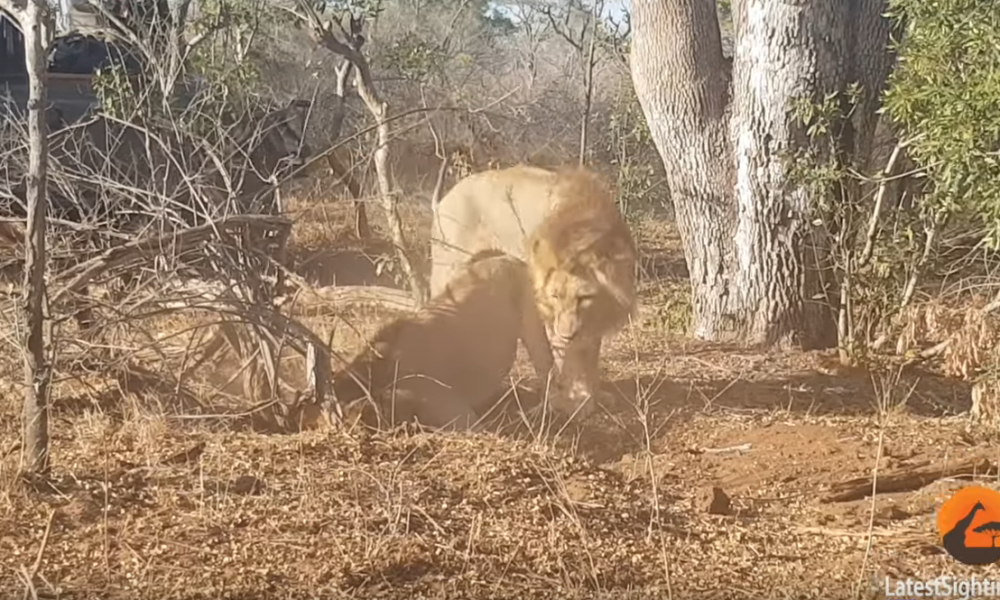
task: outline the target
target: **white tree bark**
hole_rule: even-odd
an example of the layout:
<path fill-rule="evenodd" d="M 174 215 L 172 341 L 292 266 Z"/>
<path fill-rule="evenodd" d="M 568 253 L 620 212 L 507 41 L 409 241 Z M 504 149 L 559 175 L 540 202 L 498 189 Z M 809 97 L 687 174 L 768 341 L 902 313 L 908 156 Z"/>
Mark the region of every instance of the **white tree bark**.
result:
<path fill-rule="evenodd" d="M 874 108 L 888 72 L 888 22 L 883 16 L 885 0 L 737 0 L 733 7 L 736 41 L 732 67 L 723 57 L 714 0 L 633 0 L 633 35 L 631 63 L 635 87 L 666 168 L 692 282 L 695 337 L 714 340 L 741 339 L 751 344 L 813 346 L 835 343 L 833 311 L 810 302 L 821 286 L 814 259 L 823 260 L 823 249 L 810 246 L 814 199 L 802 180 L 792 176 L 790 154 L 810 142 L 789 112 L 798 98 L 817 102 L 857 81 L 866 86 L 852 124 L 835 133 L 841 160 L 864 164 L 874 122 Z"/>
<path fill-rule="evenodd" d="M 46 47 L 55 27 L 47 0 L 28 0 L 25 6 L 18 6 L 6 0 L 0 0 L 0 7 L 17 19 L 24 35 L 29 94 L 27 104 L 27 122 L 29 154 L 27 189 L 26 252 L 22 307 L 26 324 L 23 343 L 25 362 L 25 393 L 23 401 L 23 442 L 24 470 L 31 475 L 45 473 L 48 468 L 48 411 L 47 402 L 51 377 L 50 366 L 47 361 L 45 331 L 45 284 L 46 252 L 45 239 L 47 196 L 46 192 L 48 152 L 46 112 Z"/>
<path fill-rule="evenodd" d="M 735 21 L 737 40 L 735 45 L 732 128 L 737 176 L 734 196 L 737 208 L 735 240 L 737 258 L 736 283 L 742 294 L 743 327 L 748 338 L 768 344 L 796 344 L 806 322 L 805 299 L 815 291 L 806 284 L 806 270 L 812 266 L 805 252 L 811 219 L 812 199 L 805 183 L 794 179 L 784 159 L 807 141 L 790 116 L 796 98 L 821 98 L 824 93 L 842 89 L 845 83 L 840 65 L 846 64 L 844 20 L 847 12 L 829 1 L 813 1 L 795 5 L 769 0 L 744 0 Z"/>
<path fill-rule="evenodd" d="M 735 207 L 731 200 L 734 176 L 728 128 L 728 110 L 730 91 L 729 66 L 723 54 L 714 1 L 633 0 L 633 31 L 630 60 L 635 90 L 648 122 L 653 139 L 664 162 L 692 287 L 693 335 L 700 339 L 723 339 L 732 332 L 736 296 L 731 279 L 734 261 L 733 233 L 735 225 Z"/>

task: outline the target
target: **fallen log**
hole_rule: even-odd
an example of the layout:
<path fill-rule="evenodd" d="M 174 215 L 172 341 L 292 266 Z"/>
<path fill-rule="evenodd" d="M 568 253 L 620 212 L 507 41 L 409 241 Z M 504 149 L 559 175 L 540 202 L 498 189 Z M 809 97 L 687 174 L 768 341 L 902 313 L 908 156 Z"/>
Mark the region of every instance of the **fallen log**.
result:
<path fill-rule="evenodd" d="M 962 477 L 987 475 L 995 467 L 990 460 L 983 458 L 976 458 L 955 464 L 934 464 L 926 463 L 878 473 L 872 476 L 851 479 L 831 486 L 830 492 L 821 501 L 825 503 L 851 501 L 865 498 L 872 495 L 874 489 L 874 494 L 914 491 L 945 477 Z"/>

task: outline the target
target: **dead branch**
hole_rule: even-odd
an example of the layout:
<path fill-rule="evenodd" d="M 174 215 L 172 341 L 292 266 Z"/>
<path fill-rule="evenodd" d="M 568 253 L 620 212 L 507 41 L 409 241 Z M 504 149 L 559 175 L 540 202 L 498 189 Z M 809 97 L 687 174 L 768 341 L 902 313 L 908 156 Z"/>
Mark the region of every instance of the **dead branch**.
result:
<path fill-rule="evenodd" d="M 290 223 L 286 218 L 261 215 L 237 215 L 177 233 L 149 238 L 141 238 L 120 246 L 109 249 L 99 256 L 77 266 L 65 274 L 71 280 L 51 296 L 51 301 L 55 303 L 62 299 L 67 293 L 79 291 L 98 275 L 112 268 L 147 260 L 151 256 L 159 256 L 166 248 L 174 252 L 187 250 L 221 232 L 247 225 L 262 225 L 276 227 L 290 227 Z"/>
<path fill-rule="evenodd" d="M 52 368 L 47 360 L 46 317 L 45 311 L 47 254 L 46 237 L 48 158 L 48 135 L 45 111 L 46 99 L 45 73 L 47 68 L 45 51 L 54 32 L 54 21 L 50 6 L 43 0 L 29 0 L 22 6 L 3 0 L 0 7 L 17 19 L 24 36 L 26 69 L 28 74 L 28 163 L 26 187 L 27 214 L 25 237 L 26 248 L 22 302 L 24 319 L 26 324 L 22 345 L 25 362 L 25 394 L 23 404 L 23 430 L 24 468 L 28 475 L 43 475 L 49 468 L 48 399 Z"/>
<path fill-rule="evenodd" d="M 983 458 L 977 458 L 950 465 L 924 463 L 916 466 L 910 466 L 879 474 L 874 488 L 875 493 L 889 493 L 913 491 L 921 488 L 937 480 L 948 477 L 986 476 L 994 466 L 990 460 Z M 850 480 L 835 484 L 831 488 L 830 493 L 821 500 L 825 503 L 834 502 L 844 502 L 862 499 L 871 495 L 873 488 L 873 480 L 870 476 Z"/>
<path fill-rule="evenodd" d="M 67 124 L 50 138 L 57 147 L 52 192 L 64 214 L 52 237 L 51 302 L 76 307 L 82 299 L 97 315 L 87 320 L 102 337 L 100 342 L 74 331 L 59 340 L 76 350 L 60 368 L 66 374 L 78 369 L 105 374 L 132 370 L 138 358 L 163 362 L 181 360 L 181 377 L 191 373 L 187 345 L 183 359 L 164 345 L 162 337 L 149 329 L 149 321 L 177 310 L 214 312 L 217 328 L 236 334 L 214 336 L 196 366 L 205 364 L 228 343 L 242 357 L 249 357 L 244 389 L 275 399 L 289 389 L 280 362 L 289 348 L 301 353 L 311 365 L 307 395 L 320 404 L 328 384 L 331 355 L 327 345 L 306 327 L 278 314 L 273 303 L 277 285 L 271 281 L 276 266 L 269 247 L 283 247 L 292 223 L 283 217 L 244 213 L 256 210 L 262 195 L 276 190 L 283 167 L 298 167 L 310 153 L 297 126 L 299 104 L 258 115 L 255 96 L 240 96 L 238 105 L 231 104 L 222 87 L 208 83 L 183 108 L 153 106 L 149 114 L 127 104 L 128 115 L 104 114 L 83 124 Z M 29 156 L 17 135 L 4 137 L 3 162 L 15 176 L 0 184 L 2 197 L 16 201 L 9 217 L 20 218 L 17 203 L 31 196 L 30 185 L 18 190 L 22 180 L 32 184 Z M 150 372 L 150 379 L 167 384 L 151 391 L 179 396 L 188 394 L 181 378 Z M 202 277 L 206 292 L 172 289 L 174 281 Z M 353 65 L 347 61 L 337 74 L 345 82 Z M 103 293 L 86 300 L 91 285 Z M 63 313 L 52 317 L 57 326 L 67 320 Z M 265 213 L 278 206 L 277 201 L 263 205 Z M 148 98 L 123 98 L 138 105 Z M 132 393 L 126 382 L 119 390 Z M 149 343 L 136 345 L 136 336 Z M 272 130 L 276 135 L 261 141 Z"/>
<path fill-rule="evenodd" d="M 417 305 L 410 294 L 400 289 L 378 286 L 328 286 L 320 288 L 308 288 L 301 292 L 305 298 L 312 297 L 319 299 L 322 303 L 338 307 L 361 305 L 369 305 L 400 312 L 409 312 L 417 309 Z"/>
<path fill-rule="evenodd" d="M 325 305 L 334 307 L 357 306 L 373 306 L 397 312 L 408 312 L 416 310 L 418 306 L 414 301 L 411 294 L 399 289 L 380 286 L 339 286 L 335 285 L 315 288 L 299 275 L 286 271 L 285 275 L 289 285 L 289 295 L 275 299 L 275 307 L 283 307 L 297 298 L 304 300 L 314 299 Z M 298 301 L 295 306 L 303 303 Z"/>
<path fill-rule="evenodd" d="M 935 357 L 946 351 L 955 338 L 953 334 L 953 336 L 919 353 L 918 357 L 909 361 L 908 364 L 922 360 L 927 360 Z M 1000 291 L 994 298 L 994 299 L 979 310 L 978 319 L 982 319 L 1000 309 Z"/>
<path fill-rule="evenodd" d="M 389 146 L 391 138 L 388 103 L 380 97 L 374 84 L 369 63 L 360 50 L 365 38 L 360 33 L 362 22 L 360 18 L 350 17 L 351 33 L 347 31 L 339 19 L 333 18 L 324 24 L 311 3 L 306 0 L 298 0 L 299 16 L 309 27 L 316 42 L 331 51 L 347 59 L 355 69 L 355 85 L 359 94 L 376 123 L 377 147 L 374 153 L 374 159 L 380 196 L 400 265 L 410 284 L 411 290 L 417 302 L 422 304 L 428 297 L 427 286 L 422 276 L 414 267 L 407 253 L 407 246 L 398 209 L 398 200 L 391 187 L 388 169 Z M 346 41 L 341 41 L 333 30 L 335 26 Z"/>
<path fill-rule="evenodd" d="M 210 310 L 237 318 L 245 322 L 261 326 L 271 332 L 291 335 L 290 347 L 304 357 L 309 352 L 308 345 L 313 345 L 320 354 L 322 360 L 329 361 L 332 356 L 345 363 L 346 358 L 328 349 L 327 345 L 311 330 L 297 321 L 274 311 L 266 311 L 237 302 L 230 299 L 221 298 L 214 300 L 188 303 L 187 308 L 202 310 Z"/>
<path fill-rule="evenodd" d="M 232 20 L 227 11 L 220 11 L 212 23 L 206 23 L 203 30 L 192 36 L 186 36 L 188 17 L 192 0 L 180 0 L 172 3 L 169 14 L 163 15 L 154 9 L 155 15 L 146 28 L 137 28 L 135 23 L 126 22 L 106 7 L 104 2 L 92 2 L 88 4 L 104 19 L 112 25 L 111 34 L 126 41 L 142 54 L 144 67 L 150 71 L 157 84 L 165 102 L 173 97 L 178 83 L 182 78 L 187 63 L 195 50 L 219 33 L 232 25 Z M 245 53 L 249 47 L 249 42 L 240 52 Z"/>

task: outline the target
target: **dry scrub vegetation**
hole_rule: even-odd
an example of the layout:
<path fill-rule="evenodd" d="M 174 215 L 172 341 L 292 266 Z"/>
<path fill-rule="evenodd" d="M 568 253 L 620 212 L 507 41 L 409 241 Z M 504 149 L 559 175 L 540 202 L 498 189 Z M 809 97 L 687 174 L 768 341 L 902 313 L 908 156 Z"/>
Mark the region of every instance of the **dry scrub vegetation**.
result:
<path fill-rule="evenodd" d="M 50 222 L 51 471 L 46 479 L 22 480 L 19 449 L 23 372 L 18 294 L 23 240 L 12 234 L 5 242 L 6 287 L 0 378 L 0 589 L 34 598 L 272 598 L 359 597 L 400 598 L 877 598 L 884 579 L 973 573 L 945 555 L 932 528 L 935 506 L 963 480 L 994 475 L 999 458 L 993 421 L 967 419 L 974 398 L 998 394 L 983 365 L 996 363 L 997 321 L 975 284 L 989 273 L 990 257 L 969 257 L 957 285 L 954 273 L 923 280 L 894 323 L 898 353 L 844 368 L 834 352 L 766 353 L 689 341 L 687 272 L 654 151 L 643 128 L 614 35 L 601 42 L 592 95 L 581 92 L 581 61 L 591 61 L 580 15 L 547 15 L 528 2 L 518 30 L 489 38 L 467 4 L 393 3 L 367 27 L 373 81 L 393 112 L 422 108 L 393 122 L 392 153 L 381 167 L 371 162 L 376 131 L 339 58 L 285 23 L 261 38 L 253 78 L 233 68 L 221 73 L 312 101 L 308 136 L 313 156 L 331 151 L 352 172 L 354 190 L 321 159 L 282 191 L 281 216 L 233 202 L 240 194 L 218 191 L 218 173 L 242 172 L 246 165 L 187 165 L 184 198 L 215 198 L 183 219 L 149 202 L 181 195 L 159 179 L 143 190 L 108 171 L 84 174 L 56 165 L 52 186 L 69 206 L 98 206 L 75 182 L 89 176 L 103 202 L 130 202 L 144 218 L 81 227 L 67 219 Z M 466 172 L 523 161 L 547 167 L 577 161 L 582 113 L 591 112 L 587 162 L 612 176 L 640 249 L 640 316 L 604 350 L 604 386 L 614 400 L 585 422 L 551 423 L 528 417 L 533 400 L 516 385 L 531 369 L 523 355 L 511 377 L 511 401 L 490 432 L 451 434 L 400 429 L 373 433 L 316 416 L 326 372 L 357 351 L 379 324 L 407 309 L 410 297 L 394 243 L 402 240 L 417 272 L 427 273 L 429 200 Z M 371 236 L 359 236 L 354 200 L 366 206 Z M 211 154 L 235 161 L 225 136 L 214 136 Z M 377 180 L 383 166 L 391 173 L 391 203 Z M 957 246 L 930 261 L 957 265 Z"/>

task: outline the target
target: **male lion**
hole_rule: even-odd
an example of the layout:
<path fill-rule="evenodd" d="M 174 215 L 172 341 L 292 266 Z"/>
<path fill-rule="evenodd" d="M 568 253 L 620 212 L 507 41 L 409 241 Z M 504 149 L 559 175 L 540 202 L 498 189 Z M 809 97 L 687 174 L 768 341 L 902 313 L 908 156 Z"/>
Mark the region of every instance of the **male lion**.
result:
<path fill-rule="evenodd" d="M 596 174 L 582 168 L 553 171 L 521 165 L 505 169 L 483 172 L 464 178 L 435 206 L 431 237 L 432 257 L 431 293 L 441 290 L 467 255 L 491 248 L 524 259 L 529 265 L 537 305 L 543 318 L 561 382 L 567 386 L 573 409 L 588 413 L 594 405 L 582 406 L 597 390 L 599 382 L 599 360 L 602 338 L 620 330 L 636 310 L 635 274 L 636 252 L 634 240 L 608 188 Z"/>
<path fill-rule="evenodd" d="M 524 262 L 496 251 L 484 251 L 473 256 L 446 287 L 416 313 L 398 319 L 381 328 L 365 348 L 347 368 L 334 375 L 333 389 L 336 400 L 346 407 L 349 414 L 360 412 L 362 422 L 375 427 L 380 412 L 394 422 L 414 420 L 431 427 L 465 429 L 472 426 L 495 398 L 515 361 L 518 339 L 523 340 L 538 377 L 546 381 L 553 362 L 544 327 L 536 308 L 527 266 Z M 370 403 L 366 388 L 371 391 Z"/>

